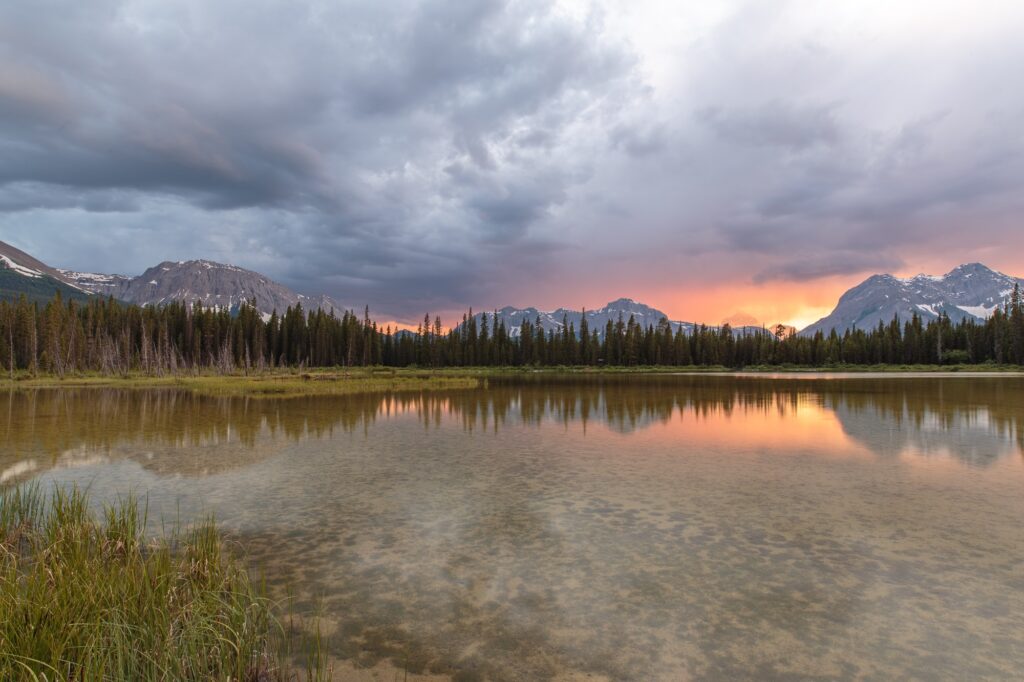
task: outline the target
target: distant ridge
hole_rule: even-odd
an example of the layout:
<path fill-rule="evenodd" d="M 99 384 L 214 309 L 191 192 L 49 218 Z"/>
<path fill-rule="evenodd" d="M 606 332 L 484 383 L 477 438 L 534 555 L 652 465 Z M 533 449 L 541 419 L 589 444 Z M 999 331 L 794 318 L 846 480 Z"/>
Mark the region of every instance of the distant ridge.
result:
<path fill-rule="evenodd" d="M 1016 284 L 1024 285 L 1024 280 L 995 271 L 979 263 L 968 263 L 957 267 L 942 276 L 921 274 L 910 278 L 900 278 L 890 274 L 874 275 L 844 293 L 834 310 L 830 314 L 801 331 L 801 335 L 812 335 L 819 331 L 827 335 L 834 328 L 839 334 L 854 328 L 866 329 L 876 327 L 881 322 L 887 325 L 895 316 L 906 322 L 916 314 L 926 324 L 936 319 L 944 312 L 954 323 L 965 319 L 984 320 L 991 316 L 996 309 L 1006 304 Z"/>

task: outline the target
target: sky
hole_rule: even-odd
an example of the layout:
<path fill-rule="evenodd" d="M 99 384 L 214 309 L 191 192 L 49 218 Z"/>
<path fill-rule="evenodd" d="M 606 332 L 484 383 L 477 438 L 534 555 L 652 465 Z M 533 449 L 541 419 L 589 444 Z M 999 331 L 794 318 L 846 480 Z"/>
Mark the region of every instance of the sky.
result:
<path fill-rule="evenodd" d="M 0 238 L 59 268 L 137 274 L 163 260 L 213 259 L 257 270 L 305 294 L 325 293 L 358 309 L 368 303 L 376 318 L 416 323 L 427 312 L 453 319 L 464 310 L 515 306 L 595 308 L 621 296 L 643 301 L 678 319 L 715 323 L 730 317 L 803 326 L 828 313 L 844 290 L 876 272 L 940 274 L 963 262 L 979 261 L 1010 274 L 1024 276 L 1024 40 L 1024 3 L 1017 1 L 737 1 L 329 0 L 6 0 L 0 4 Z"/>

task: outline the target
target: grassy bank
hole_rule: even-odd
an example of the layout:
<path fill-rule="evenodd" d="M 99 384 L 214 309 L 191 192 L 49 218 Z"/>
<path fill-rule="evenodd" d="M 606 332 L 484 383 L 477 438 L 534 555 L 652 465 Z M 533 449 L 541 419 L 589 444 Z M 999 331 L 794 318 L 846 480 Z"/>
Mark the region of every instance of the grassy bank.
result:
<path fill-rule="evenodd" d="M 354 370 L 334 369 L 306 371 L 271 371 L 246 374 L 210 374 L 154 376 L 137 373 L 124 376 L 107 376 L 92 374 L 69 375 L 65 376 L 18 374 L 13 380 L 6 378 L 0 381 L 0 389 L 71 387 L 172 388 L 193 391 L 202 395 L 222 396 L 287 397 L 311 395 L 341 395 L 384 392 L 410 392 L 476 388 L 480 382 L 479 377 L 472 373 L 461 372 L 453 373 L 419 370 L 361 369 Z"/>
<path fill-rule="evenodd" d="M 212 521 L 186 531 L 171 531 L 162 538 L 147 540 L 144 536 L 145 519 L 133 498 L 106 509 L 100 520 L 90 513 L 87 496 L 76 488 L 43 496 L 37 486 L 0 491 L 0 644 L 0 680 L 294 680 L 295 675 L 282 653 L 288 643 L 274 616 L 274 609 L 237 558 L 225 551 L 224 543 Z M 320 658 L 313 656 L 303 674 L 307 680 L 325 677 Z"/>

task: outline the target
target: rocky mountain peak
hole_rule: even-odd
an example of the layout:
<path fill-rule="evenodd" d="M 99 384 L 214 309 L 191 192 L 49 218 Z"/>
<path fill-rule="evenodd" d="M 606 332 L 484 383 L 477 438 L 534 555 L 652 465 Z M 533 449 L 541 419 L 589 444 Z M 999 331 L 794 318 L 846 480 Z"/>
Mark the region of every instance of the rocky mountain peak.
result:
<path fill-rule="evenodd" d="M 267 318 L 276 310 L 280 315 L 288 308 L 300 305 L 307 310 L 326 309 L 340 312 L 345 309 L 327 296 L 312 297 L 296 293 L 259 273 L 236 266 L 203 259 L 183 261 L 165 261 L 149 268 L 137 277 L 88 273 L 65 272 L 82 288 L 140 305 L 159 305 L 175 301 L 190 303 L 198 302 L 207 307 L 235 310 L 245 301 L 255 301 L 256 308 Z"/>
<path fill-rule="evenodd" d="M 993 270 L 980 263 L 973 262 L 960 265 L 941 276 L 919 274 L 905 279 L 889 274 L 875 274 L 844 293 L 830 315 L 803 330 L 801 334 L 813 334 L 819 331 L 827 334 L 834 328 L 839 334 L 854 327 L 864 329 L 877 326 L 881 322 L 887 324 L 895 317 L 906 322 L 916 315 L 926 323 L 934 320 L 944 313 L 954 322 L 969 318 L 979 320 L 987 319 L 999 307 L 1006 303 L 1015 285 L 1024 281 Z"/>

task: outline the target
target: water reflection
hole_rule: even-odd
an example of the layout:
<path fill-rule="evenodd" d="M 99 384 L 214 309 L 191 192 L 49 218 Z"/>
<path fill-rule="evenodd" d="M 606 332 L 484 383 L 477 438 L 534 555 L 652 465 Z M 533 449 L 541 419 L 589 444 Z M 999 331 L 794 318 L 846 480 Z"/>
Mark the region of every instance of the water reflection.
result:
<path fill-rule="evenodd" d="M 259 445 L 283 440 L 330 439 L 334 433 L 370 432 L 378 420 L 414 414 L 428 430 L 453 420 L 469 433 L 554 423 L 586 432 L 588 428 L 629 434 L 660 426 L 665 437 L 793 448 L 811 431 L 816 442 L 844 450 L 852 441 L 883 457 L 907 453 L 948 455 L 974 466 L 987 466 L 1007 455 L 1024 452 L 1024 388 L 1019 378 L 777 380 L 752 377 L 654 376 L 638 383 L 635 377 L 576 378 L 491 381 L 488 390 L 425 394 L 311 397 L 282 400 L 202 397 L 185 391 L 93 389 L 10 391 L 0 397 L 7 428 L 0 444 L 0 483 L 17 480 L 53 466 L 71 466 L 119 457 L 132 457 L 155 472 L 199 476 L 242 466 L 275 451 Z M 830 418 L 842 432 L 829 428 Z"/>
<path fill-rule="evenodd" d="M 488 389 L 437 394 L 275 400 L 202 398 L 173 391 L 43 391 L 5 394 L 6 432 L 0 444 L 0 470 L 6 481 L 85 482 L 103 499 L 131 489 L 148 493 L 153 515 L 212 511 L 246 545 L 275 588 L 292 587 L 304 609 L 323 611 L 330 651 L 347 665 L 368 666 L 388 660 L 406 668 L 464 680 L 633 679 L 1013 679 L 1024 666 L 1024 442 L 1024 389 L 1019 378 L 786 380 L 687 376 L 492 382 Z"/>

